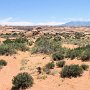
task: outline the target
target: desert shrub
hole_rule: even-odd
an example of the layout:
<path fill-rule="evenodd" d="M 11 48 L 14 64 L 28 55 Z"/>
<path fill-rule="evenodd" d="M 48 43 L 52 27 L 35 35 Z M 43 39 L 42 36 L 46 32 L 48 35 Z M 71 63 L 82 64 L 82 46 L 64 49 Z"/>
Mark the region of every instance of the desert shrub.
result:
<path fill-rule="evenodd" d="M 74 50 L 76 49 L 72 50 L 68 50 L 70 51 L 68 52 L 66 57 L 69 58 L 73 59 L 79 56 L 79 50 Z"/>
<path fill-rule="evenodd" d="M 49 42 L 48 39 L 44 37 L 42 37 L 38 38 L 35 42 L 35 45 L 33 49 L 35 53 L 37 52 L 41 53 L 45 53 L 49 51 L 47 51 L 48 49 Z M 36 47 L 37 47 L 37 48 L 36 49 Z M 35 49 L 34 50 L 34 48 L 35 48 Z"/>
<path fill-rule="evenodd" d="M 70 37 L 69 35 L 71 34 L 67 33 L 61 33 L 61 37 L 62 36 L 66 39 Z"/>
<path fill-rule="evenodd" d="M 51 62 L 47 64 L 46 65 L 45 67 L 49 69 L 53 69 L 55 66 L 54 62 Z"/>
<path fill-rule="evenodd" d="M 35 43 L 38 47 L 40 45 L 41 46 L 45 44 L 46 42 L 46 44 L 49 43 L 49 39 L 47 37 L 43 36 L 39 37 L 35 42 Z"/>
<path fill-rule="evenodd" d="M 78 58 L 79 58 L 81 54 L 85 49 L 84 47 L 79 47 L 77 48 L 72 50 L 68 50 L 67 55 L 66 53 L 66 58 L 70 58 L 73 59 L 77 57 Z"/>
<path fill-rule="evenodd" d="M 56 41 L 60 41 L 61 40 L 61 36 L 58 35 L 54 37 L 55 42 Z"/>
<path fill-rule="evenodd" d="M 64 58 L 63 54 L 62 54 L 58 52 L 54 53 L 54 55 L 53 53 L 52 58 L 54 61 L 63 60 Z"/>
<path fill-rule="evenodd" d="M 44 67 L 43 70 L 46 74 L 50 74 L 51 72 L 51 71 L 48 67 Z"/>
<path fill-rule="evenodd" d="M 17 53 L 16 52 L 14 48 L 10 47 L 10 45 L 3 44 L 1 45 L 0 46 L 0 55 L 9 55 Z"/>
<path fill-rule="evenodd" d="M 17 50 L 24 51 L 28 51 L 29 49 L 30 48 L 25 45 L 27 44 L 17 43 L 15 44 L 13 44 L 13 48 L 15 48 Z"/>
<path fill-rule="evenodd" d="M 28 41 L 28 39 L 24 37 L 22 38 L 17 38 L 13 41 L 16 43 L 27 43 Z"/>
<path fill-rule="evenodd" d="M 0 60 L 0 66 L 6 66 L 7 64 L 8 63 L 4 60 Z"/>
<path fill-rule="evenodd" d="M 80 58 L 82 61 L 90 61 L 90 50 L 86 49 L 88 50 L 85 50 L 81 53 Z"/>
<path fill-rule="evenodd" d="M 11 50 L 15 49 L 14 50 L 27 51 L 30 49 L 27 47 L 28 41 L 26 38 L 18 38 L 14 40 L 7 39 L 3 42 L 5 47 L 5 45 L 8 46 Z"/>
<path fill-rule="evenodd" d="M 18 33 L 7 33 L 5 34 L 1 34 L 0 36 L 3 38 L 7 38 L 18 37 Z M 13 32 L 13 31 L 12 30 L 12 32 Z"/>
<path fill-rule="evenodd" d="M 5 34 L 1 34 L 2 39 L 3 38 L 7 38 L 11 37 L 11 33 L 7 33 Z"/>
<path fill-rule="evenodd" d="M 26 36 L 25 35 L 23 32 L 21 32 L 17 34 L 21 37 L 21 38 Z"/>
<path fill-rule="evenodd" d="M 14 33 L 16 32 L 12 33 L 13 38 L 14 37 L 18 36 L 18 33 Z"/>
<path fill-rule="evenodd" d="M 86 46 L 81 47 L 71 50 L 69 50 L 66 55 L 67 58 L 69 58 L 73 59 L 77 57 L 78 58 L 82 60 L 83 61 L 89 61 L 90 59 L 90 45 L 88 45 Z"/>
<path fill-rule="evenodd" d="M 65 65 L 65 61 L 60 61 L 55 64 L 59 67 L 63 67 Z"/>
<path fill-rule="evenodd" d="M 49 38 L 47 39 L 52 39 L 53 35 L 53 34 L 48 33 L 44 33 L 44 37 Z"/>
<path fill-rule="evenodd" d="M 83 69 L 78 65 L 69 65 L 71 66 L 65 65 L 67 66 L 64 66 L 60 74 L 62 78 L 68 77 L 68 78 L 72 77 L 76 77 L 81 75 L 83 73 Z"/>
<path fill-rule="evenodd" d="M 37 71 L 39 75 L 40 74 L 42 73 L 42 68 L 41 67 L 37 67 Z"/>
<path fill-rule="evenodd" d="M 11 90 L 19 90 L 17 87 L 13 86 L 12 86 Z"/>
<path fill-rule="evenodd" d="M 85 35 L 82 33 L 80 33 L 76 32 L 75 34 L 75 38 L 78 39 L 79 39 Z"/>
<path fill-rule="evenodd" d="M 37 45 L 35 48 L 35 45 L 32 49 L 31 47 L 31 53 L 33 54 L 38 52 L 39 51 Z"/>
<path fill-rule="evenodd" d="M 83 64 L 82 63 L 81 67 L 83 70 L 87 70 L 89 67 L 89 65 Z"/>
<path fill-rule="evenodd" d="M 34 36 L 39 34 L 39 31 L 32 31 L 32 35 L 33 34 L 32 36 Z"/>
<path fill-rule="evenodd" d="M 33 84 L 33 79 L 31 75 L 26 72 L 22 73 L 20 73 L 16 76 L 14 77 L 12 81 L 13 87 L 17 88 L 17 90 L 23 89 L 21 90 L 31 87 Z"/>
<path fill-rule="evenodd" d="M 47 37 L 41 36 L 43 37 L 38 38 L 36 41 L 34 46 L 31 51 L 33 52 L 31 53 L 43 53 L 47 54 L 55 52 L 61 50 L 60 42 L 57 42 L 51 39 L 48 39 Z"/>
<path fill-rule="evenodd" d="M 49 52 L 53 53 L 54 52 L 60 52 L 58 51 L 62 52 L 63 50 L 62 46 L 61 48 L 61 43 L 58 41 L 50 40 L 49 45 L 49 49 L 48 47 L 49 51 Z"/>
<path fill-rule="evenodd" d="M 13 43 L 13 41 L 9 39 L 5 39 L 7 40 L 3 41 L 4 45 L 5 44 Z"/>
<path fill-rule="evenodd" d="M 5 39 L 7 40 L 3 41 L 4 44 L 15 43 L 27 43 L 28 41 L 28 39 L 24 37 L 23 38 L 19 37 L 21 38 L 16 38 L 15 40 Z"/>

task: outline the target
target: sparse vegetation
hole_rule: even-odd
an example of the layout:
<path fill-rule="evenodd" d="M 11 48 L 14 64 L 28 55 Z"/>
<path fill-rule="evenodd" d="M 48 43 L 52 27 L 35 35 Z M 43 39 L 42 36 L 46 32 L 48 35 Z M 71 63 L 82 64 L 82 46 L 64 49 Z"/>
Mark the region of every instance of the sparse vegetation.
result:
<path fill-rule="evenodd" d="M 0 62 L 0 66 L 6 66 L 7 64 L 7 62 L 5 60 L 1 59 Z"/>
<path fill-rule="evenodd" d="M 63 67 L 65 65 L 65 61 L 60 61 L 56 63 L 57 67 Z"/>
<path fill-rule="evenodd" d="M 47 64 L 46 65 L 45 67 L 49 69 L 53 69 L 55 66 L 54 62 L 51 62 Z"/>
<path fill-rule="evenodd" d="M 18 75 L 14 77 L 12 81 L 13 87 L 13 88 L 17 88 L 17 90 L 21 90 L 19 89 L 23 90 L 28 88 L 32 86 L 33 84 L 33 79 L 31 75 L 25 72 L 23 73 L 19 73 Z"/>
<path fill-rule="evenodd" d="M 1 45 L 0 46 L 0 55 L 9 55 L 16 54 L 16 50 L 9 45 L 3 44 Z"/>
<path fill-rule="evenodd" d="M 60 41 L 61 40 L 61 36 L 60 35 L 56 35 L 54 38 L 55 41 Z"/>
<path fill-rule="evenodd" d="M 89 65 L 83 64 L 82 63 L 81 67 L 83 70 L 87 70 L 89 67 Z"/>
<path fill-rule="evenodd" d="M 65 77 L 69 78 L 74 77 L 81 76 L 82 72 L 83 74 L 83 69 L 78 65 L 69 65 L 71 66 L 65 65 L 67 66 L 64 66 L 61 72 L 60 73 L 60 74 L 62 78 L 67 78 Z"/>
<path fill-rule="evenodd" d="M 53 54 L 52 57 L 54 61 L 63 60 L 64 59 L 64 55 L 62 53 L 58 52 L 57 52 Z"/>
<path fill-rule="evenodd" d="M 80 53 L 81 53 L 81 49 L 79 48 L 77 48 L 73 50 L 68 50 L 67 55 L 66 53 L 66 58 L 71 58 L 72 60 L 79 57 Z"/>
<path fill-rule="evenodd" d="M 49 54 L 54 52 L 62 50 L 61 49 L 60 42 L 58 41 L 59 42 L 56 41 L 43 36 L 43 37 L 38 38 L 35 43 L 34 47 L 32 49 L 32 53 L 42 53 Z"/>
<path fill-rule="evenodd" d="M 44 66 L 43 70 L 46 74 L 50 74 L 51 72 L 51 70 L 49 68 L 45 67 Z"/>
<path fill-rule="evenodd" d="M 80 38 L 86 36 L 82 33 L 80 33 L 76 32 L 75 35 L 76 40 L 77 39 L 82 39 Z"/>
<path fill-rule="evenodd" d="M 90 53 L 89 49 L 85 50 L 81 53 L 80 59 L 83 61 L 90 61 Z"/>
<path fill-rule="evenodd" d="M 89 26 L 88 29 L 85 29 L 85 34 L 81 32 L 82 27 L 80 27 L 80 32 L 75 31 L 75 28 L 77 31 L 78 27 L 74 27 L 76 28 L 70 27 L 63 27 L 55 26 L 55 28 L 52 26 L 47 26 L 41 27 L 43 26 L 38 27 L 36 26 L 28 27 L 30 26 L 24 27 L 21 26 L 21 27 L 18 26 L 16 27 L 23 31 L 12 31 L 10 30 L 9 32 L 6 30 L 0 32 L 1 33 L 0 38 L 1 36 L 0 43 L 0 57 L 2 58 L 0 61 L 0 69 L 1 69 L 5 66 L 7 67 L 1 71 L 1 76 L 6 75 L 5 78 L 8 77 L 8 80 L 6 81 L 9 81 L 9 76 L 11 80 L 11 76 L 13 75 L 8 75 L 10 74 L 9 70 L 10 68 L 13 70 L 11 74 L 18 71 L 21 72 L 14 77 L 13 76 L 12 82 L 13 85 L 12 88 L 11 87 L 5 87 L 4 89 L 11 88 L 11 89 L 12 90 L 23 90 L 27 89 L 33 85 L 35 79 L 40 79 L 44 80 L 49 77 L 50 82 L 58 78 L 58 74 L 60 74 L 60 78 L 61 80 L 59 86 L 61 85 L 64 80 L 69 80 L 63 78 L 71 78 L 73 77 L 77 79 L 77 80 L 79 79 L 75 77 L 78 77 L 83 76 L 81 77 L 87 76 L 86 74 L 89 74 L 89 70 L 90 62 L 89 64 L 90 58 L 90 30 L 88 34 L 88 31 L 90 28 Z M 2 80 L 3 82 L 3 77 L 1 77 L 1 85 L 3 88 Z M 55 77 L 57 76 L 57 78 L 55 78 L 52 76 L 50 75 L 56 75 Z M 83 72 L 86 70 L 85 75 L 83 75 Z M 84 81 L 85 81 L 84 78 L 79 78 Z M 25 31 L 21 29 L 25 29 L 26 27 L 26 31 Z M 28 71 L 30 73 L 28 73 L 24 71 Z M 42 80 L 35 80 L 36 81 L 41 81 Z M 7 62 L 4 60 L 5 58 L 7 61 Z M 69 31 L 70 29 L 71 28 L 71 31 Z M 50 79 L 54 78 L 53 80 Z M 45 82 L 48 81 L 47 79 Z M 55 80 L 54 84 L 56 82 Z M 34 31 L 29 31 L 32 30 Z M 73 80 L 75 79 L 70 79 Z M 11 82 L 6 82 L 9 83 Z M 8 66 L 7 64 L 8 62 Z M 20 63 L 20 67 L 19 65 Z M 17 68 L 16 66 L 17 64 Z"/>
<path fill-rule="evenodd" d="M 7 39 L 3 42 L 4 43 L 0 45 L 0 55 L 9 55 L 16 54 L 16 50 L 24 51 L 28 51 L 30 49 L 28 48 L 26 43 L 28 42 L 27 39 L 23 38 L 21 38 L 13 40 Z"/>
<path fill-rule="evenodd" d="M 90 53 L 89 55 L 90 51 L 90 45 L 85 45 L 87 46 L 77 48 L 72 50 L 69 50 L 66 55 L 67 58 L 71 58 L 72 59 L 77 58 L 82 60 L 83 61 L 89 61 L 90 59 Z"/>

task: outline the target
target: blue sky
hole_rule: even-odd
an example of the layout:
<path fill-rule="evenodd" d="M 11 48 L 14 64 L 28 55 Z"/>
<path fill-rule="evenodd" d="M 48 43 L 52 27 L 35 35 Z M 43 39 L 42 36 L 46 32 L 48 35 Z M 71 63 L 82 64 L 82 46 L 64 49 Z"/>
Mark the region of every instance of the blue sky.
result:
<path fill-rule="evenodd" d="M 0 23 L 5 24 L 16 24 L 20 25 L 18 24 L 24 25 L 22 24 L 27 25 L 34 25 L 39 24 L 43 25 L 48 24 L 46 25 L 56 24 L 60 24 L 70 21 L 89 21 L 90 19 L 90 0 L 0 0 Z"/>

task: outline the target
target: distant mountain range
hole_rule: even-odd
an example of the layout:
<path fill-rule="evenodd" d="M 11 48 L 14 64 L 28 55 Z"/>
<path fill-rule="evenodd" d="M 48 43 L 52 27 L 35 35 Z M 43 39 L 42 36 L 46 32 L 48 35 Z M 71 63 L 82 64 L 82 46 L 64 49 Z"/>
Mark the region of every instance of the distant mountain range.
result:
<path fill-rule="evenodd" d="M 90 21 L 73 21 L 66 23 L 61 26 L 90 26 Z"/>

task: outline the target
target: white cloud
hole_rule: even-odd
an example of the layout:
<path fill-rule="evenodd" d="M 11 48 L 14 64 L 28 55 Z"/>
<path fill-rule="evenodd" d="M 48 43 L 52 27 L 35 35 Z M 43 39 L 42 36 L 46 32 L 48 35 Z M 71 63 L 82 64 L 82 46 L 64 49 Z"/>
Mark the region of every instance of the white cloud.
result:
<path fill-rule="evenodd" d="M 6 25 L 19 26 L 28 26 L 41 25 L 54 25 L 52 26 L 56 25 L 60 25 L 70 21 L 90 21 L 90 19 L 86 18 L 66 18 L 65 17 L 64 22 L 54 22 L 56 21 L 50 22 L 39 22 L 37 23 L 24 21 L 19 21 L 19 22 L 14 20 L 14 18 L 13 17 L 9 17 L 7 18 L 6 18 L 2 20 L 0 20 L 0 25 Z M 57 18 L 53 16 L 52 16 L 51 18 Z"/>
<path fill-rule="evenodd" d="M 6 25 L 17 26 L 28 26 L 35 25 L 31 22 L 0 22 L 0 25 L 4 25 L 2 26 Z"/>
<path fill-rule="evenodd" d="M 9 17 L 7 18 L 6 18 L 2 20 L 0 20 L 0 22 L 8 22 L 12 20 L 13 18 L 14 17 Z"/>
<path fill-rule="evenodd" d="M 65 23 L 62 22 L 48 22 L 44 23 L 39 23 L 36 25 L 60 25 Z"/>
<path fill-rule="evenodd" d="M 47 22 L 45 23 L 41 22 L 43 23 L 38 23 L 26 22 L 0 22 L 0 25 L 4 25 L 2 26 L 6 25 L 17 26 L 27 26 L 40 25 L 60 25 L 65 23 L 59 22 Z"/>
<path fill-rule="evenodd" d="M 13 17 L 10 17 L 6 18 L 2 20 L 0 20 L 0 25 L 4 25 L 2 26 L 6 25 L 19 26 L 27 26 L 40 25 L 60 25 L 65 23 L 59 22 L 40 22 L 36 23 L 24 21 L 18 21 L 20 22 L 16 21 L 12 21 L 14 20 Z M 51 17 L 54 18 L 56 17 Z"/>

